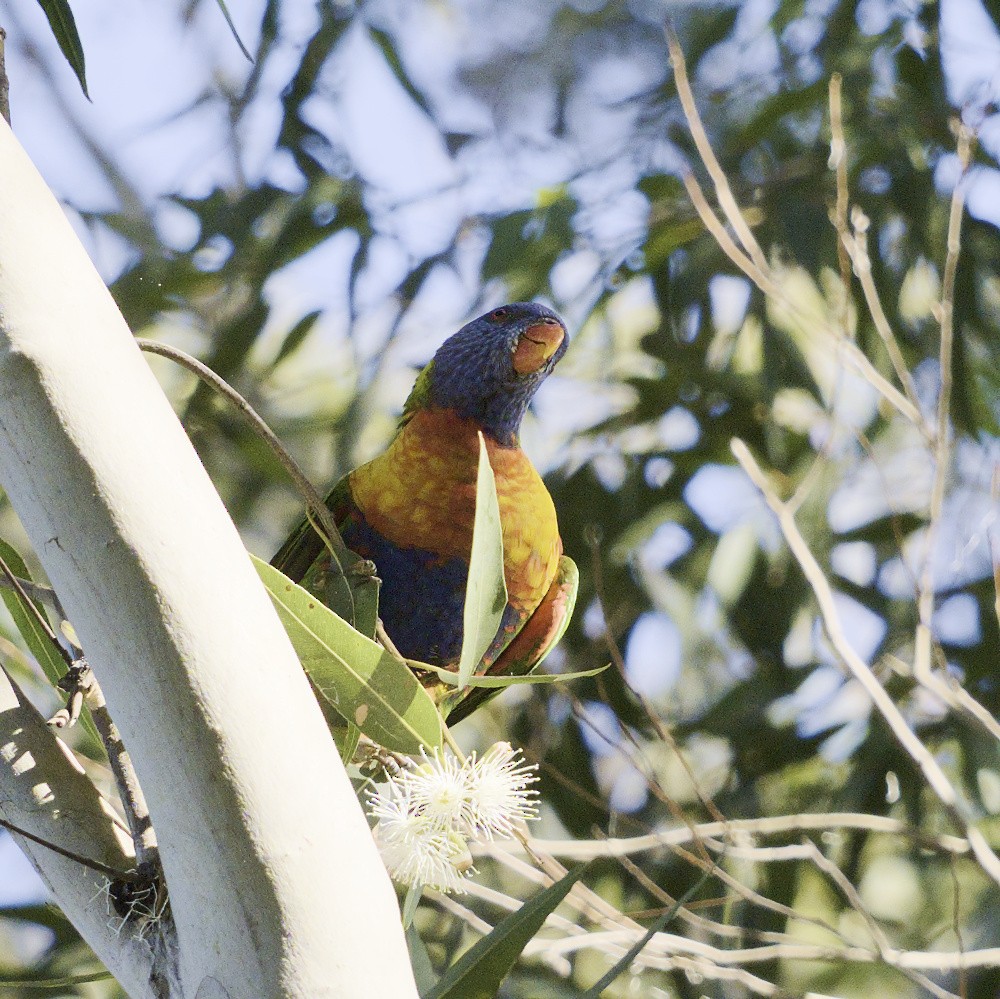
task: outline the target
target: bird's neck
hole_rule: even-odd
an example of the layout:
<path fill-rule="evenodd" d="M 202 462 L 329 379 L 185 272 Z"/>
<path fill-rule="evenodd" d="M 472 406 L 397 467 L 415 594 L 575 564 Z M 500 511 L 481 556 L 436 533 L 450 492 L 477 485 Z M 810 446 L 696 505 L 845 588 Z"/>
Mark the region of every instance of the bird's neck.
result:
<path fill-rule="evenodd" d="M 436 361 L 432 361 L 421 372 L 405 404 L 401 426 L 405 427 L 419 414 L 431 414 L 434 421 L 448 422 L 451 418 L 473 428 L 471 435 L 478 456 L 475 430 L 482 431 L 486 437 L 502 447 L 518 447 L 520 426 L 536 386 L 527 380 L 515 386 L 505 386 L 499 391 L 484 395 L 480 384 L 467 385 L 454 374 L 448 378 L 438 378 L 435 372 Z"/>
<path fill-rule="evenodd" d="M 427 455 L 427 460 L 441 462 L 449 477 L 462 478 L 469 474 L 475 481 L 479 457 L 479 433 L 483 434 L 488 452 L 491 456 L 498 451 L 520 451 L 516 429 L 506 441 L 500 439 L 478 420 L 461 414 L 452 409 L 430 407 L 413 412 L 402 426 L 392 446 L 392 450 L 398 449 L 403 453 Z"/>
<path fill-rule="evenodd" d="M 516 413 L 516 419 L 486 421 L 455 408 L 432 405 L 405 410 L 396 441 L 406 441 L 411 448 L 417 442 L 426 442 L 429 447 L 447 453 L 455 458 L 468 457 L 477 465 L 479 452 L 478 433 L 482 433 L 490 453 L 496 448 L 519 449 L 519 432 L 523 410 Z"/>
<path fill-rule="evenodd" d="M 351 473 L 349 482 L 353 500 L 374 529 L 394 543 L 434 551 L 443 557 L 468 558 L 475 512 L 479 451 L 478 424 L 447 410 L 431 408 L 413 412 L 384 453 Z M 520 447 L 504 447 L 484 434 L 502 508 L 535 510 L 534 494 L 544 492 L 544 502 L 552 506 L 538 473 Z M 545 519 L 529 513 L 534 521 Z"/>

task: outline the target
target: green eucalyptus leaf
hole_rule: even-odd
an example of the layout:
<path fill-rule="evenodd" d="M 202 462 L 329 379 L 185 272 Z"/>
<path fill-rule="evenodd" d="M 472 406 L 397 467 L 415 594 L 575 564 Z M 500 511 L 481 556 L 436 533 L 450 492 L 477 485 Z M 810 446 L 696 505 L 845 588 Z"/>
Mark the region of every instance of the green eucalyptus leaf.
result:
<path fill-rule="evenodd" d="M 250 63 L 254 61 L 252 56 L 241 39 L 238 33 L 225 0 L 216 0 L 218 6 L 234 38 L 242 53 Z"/>
<path fill-rule="evenodd" d="M 262 560 L 251 556 L 254 565 L 265 584 L 303 666 L 319 696 L 342 717 L 380 745 L 395 752 L 416 753 L 421 747 L 436 748 L 442 743 L 442 721 L 436 706 L 409 668 L 324 606 L 317 598 Z"/>
<path fill-rule="evenodd" d="M 600 999 L 606 989 L 624 972 L 630 967 L 635 959 L 653 938 L 656 934 L 664 931 L 681 907 L 690 901 L 709 877 L 709 871 L 705 873 L 653 923 L 646 932 L 593 986 L 580 996 L 580 999 Z"/>
<path fill-rule="evenodd" d="M 465 686 L 475 688 L 504 688 L 510 686 L 529 684 L 551 684 L 599 675 L 610 667 L 610 663 L 594 669 L 558 674 L 541 674 L 537 673 L 522 675 L 473 675 Z M 462 686 L 456 673 L 445 668 L 417 661 L 412 661 L 419 669 L 431 671 L 450 686 Z"/>
<path fill-rule="evenodd" d="M 494 999 L 503 980 L 514 965 L 526 945 L 543 925 L 547 916 L 556 909 L 585 871 L 588 865 L 581 865 L 569 872 L 557 882 L 538 893 L 516 911 L 502 919 L 489 934 L 474 945 L 449 969 L 429 991 L 421 993 L 421 999 Z"/>
<path fill-rule="evenodd" d="M 371 38 L 382 54 L 388 67 L 397 81 L 407 94 L 422 111 L 432 117 L 431 111 L 424 96 L 411 81 L 404 68 L 393 40 L 386 32 L 369 25 L 367 29 Z"/>
<path fill-rule="evenodd" d="M 47 679 L 55 686 L 66 671 L 66 662 L 35 616 L 16 591 L 4 585 L 2 589 L 2 597 L 25 644 L 42 669 Z M 26 565 L 16 550 L 6 542 L 0 540 L 0 555 L 17 578 L 31 581 Z M 33 600 L 32 605 L 48 620 L 46 610 Z"/>
<path fill-rule="evenodd" d="M 415 926 L 411 924 L 405 927 L 406 940 L 415 981 L 420 992 L 427 991 L 435 985 L 436 977 L 428 951 Z"/>
<path fill-rule="evenodd" d="M 409 887 L 406 894 L 402 910 L 402 922 L 405 930 L 412 927 L 414 917 L 419 906 L 423 891 L 423 886 L 418 884 Z"/>
<path fill-rule="evenodd" d="M 38 0 L 39 4 L 44 12 L 54 36 L 64 56 L 76 75 L 85 96 L 90 100 L 86 79 L 85 56 L 72 11 L 67 0 Z"/>
<path fill-rule="evenodd" d="M 25 644 L 51 684 L 57 689 L 59 681 L 67 670 L 66 661 L 59 648 L 48 635 L 35 615 L 16 591 L 5 586 L 0 589 L 5 603 Z M 0 539 L 0 556 L 18 578 L 31 582 L 31 577 L 23 560 L 17 551 L 7 543 Z M 84 728 L 97 745 L 103 742 L 86 706 L 80 718 Z M 69 622 L 61 622 L 60 630 L 79 648 L 79 643 Z M 46 621 L 51 621 L 44 607 L 37 601 L 30 601 Z"/>
<path fill-rule="evenodd" d="M 503 547 L 499 508 L 494 477 L 482 432 L 478 434 L 480 447 L 473 537 L 463 617 L 463 641 L 456 682 L 460 688 L 468 686 L 473 673 L 493 641 L 499 629 L 508 598 L 503 571 Z"/>

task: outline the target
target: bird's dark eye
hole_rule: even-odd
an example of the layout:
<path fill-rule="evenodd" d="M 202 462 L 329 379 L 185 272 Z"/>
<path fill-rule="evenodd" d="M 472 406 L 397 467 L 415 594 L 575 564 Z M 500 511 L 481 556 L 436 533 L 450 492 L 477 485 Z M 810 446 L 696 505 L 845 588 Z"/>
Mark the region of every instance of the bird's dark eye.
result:
<path fill-rule="evenodd" d="M 491 320 L 496 321 L 501 321 L 509 317 L 510 311 L 506 308 L 502 307 L 494 310 L 490 315 Z"/>

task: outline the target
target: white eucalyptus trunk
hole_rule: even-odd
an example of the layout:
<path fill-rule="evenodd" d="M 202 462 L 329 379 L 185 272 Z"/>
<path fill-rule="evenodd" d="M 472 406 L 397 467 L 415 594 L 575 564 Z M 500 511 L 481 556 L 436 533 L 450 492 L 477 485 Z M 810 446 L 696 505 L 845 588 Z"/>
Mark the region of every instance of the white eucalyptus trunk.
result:
<path fill-rule="evenodd" d="M 128 926 L 117 949 L 95 929 L 94 909 L 105 902 L 58 890 L 68 863 L 40 847 L 29 852 L 72 920 L 134 996 L 153 994 L 190 997 L 391 997 L 416 996 L 393 890 L 373 846 L 369 830 L 300 666 L 221 502 L 113 301 L 57 204 L 6 125 L 0 122 L 0 479 L 75 627 L 136 767 L 157 830 L 176 931 L 176 967 L 158 966 L 156 987 L 142 985 Z M 5 801 L 10 770 L 0 766 L 0 802 Z"/>

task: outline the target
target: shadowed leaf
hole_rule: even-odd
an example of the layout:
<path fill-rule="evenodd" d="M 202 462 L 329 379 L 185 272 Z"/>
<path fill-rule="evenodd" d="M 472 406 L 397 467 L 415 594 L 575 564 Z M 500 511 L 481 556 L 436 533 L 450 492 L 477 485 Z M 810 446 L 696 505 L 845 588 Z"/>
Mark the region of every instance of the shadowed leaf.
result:
<path fill-rule="evenodd" d="M 557 882 L 535 895 L 518 910 L 501 920 L 488 935 L 475 944 L 443 975 L 434 988 L 421 994 L 421 999 L 493 999 L 506 975 L 516 962 L 524 948 L 585 872 L 587 865 L 581 865 L 568 873 Z"/>

